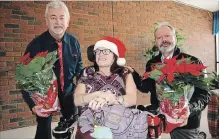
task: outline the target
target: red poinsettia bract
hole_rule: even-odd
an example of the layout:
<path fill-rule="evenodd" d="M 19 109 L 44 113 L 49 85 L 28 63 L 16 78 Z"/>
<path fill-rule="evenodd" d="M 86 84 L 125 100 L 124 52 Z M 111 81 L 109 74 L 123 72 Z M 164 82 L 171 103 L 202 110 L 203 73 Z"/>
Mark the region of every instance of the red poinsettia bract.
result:
<path fill-rule="evenodd" d="M 165 66 L 163 66 L 163 67 L 159 69 L 162 73 L 163 71 L 163 75 L 160 76 L 167 76 L 167 78 L 168 82 L 172 82 L 174 79 L 174 74 L 176 71 L 176 63 L 177 61 L 175 56 L 174 58 L 170 59 L 164 59 Z"/>
<path fill-rule="evenodd" d="M 176 58 L 176 57 L 171 58 L 173 59 L 164 59 L 164 65 L 160 67 L 160 68 L 154 65 L 153 64 L 151 72 L 145 72 L 143 76 L 143 79 L 150 77 L 152 71 L 157 70 L 161 71 L 163 74 L 158 77 L 156 77 L 158 83 L 162 81 L 165 77 L 170 84 L 174 79 L 175 75 L 175 73 L 184 74 L 189 73 L 194 76 L 198 76 L 202 74 L 202 70 L 206 68 L 206 66 L 204 66 L 201 64 L 190 63 L 189 65 L 186 60 L 185 58 L 184 60 L 184 56 L 181 60 L 181 62 L 179 62 Z M 155 64 L 158 65 L 162 65 L 161 61 Z"/>
<path fill-rule="evenodd" d="M 31 60 L 29 51 L 28 53 L 21 57 L 20 59 L 20 63 L 24 63 L 22 64 L 27 65 Z"/>
<path fill-rule="evenodd" d="M 33 58 L 38 57 L 46 57 L 48 53 L 48 51 L 44 51 L 46 52 L 41 52 L 37 53 L 37 55 Z"/>
<path fill-rule="evenodd" d="M 29 64 L 31 60 L 37 57 L 46 57 L 48 53 L 48 51 L 44 51 L 46 52 L 41 52 L 37 53 L 35 57 L 34 58 L 30 58 L 30 52 L 29 52 L 20 58 L 20 63 L 23 63 L 25 65 Z"/>
<path fill-rule="evenodd" d="M 204 66 L 201 64 L 189 64 L 188 66 L 187 64 L 186 71 L 187 72 L 188 72 L 193 75 L 196 76 L 198 76 L 202 74 L 202 72 L 201 71 L 207 67 L 205 66 Z"/>

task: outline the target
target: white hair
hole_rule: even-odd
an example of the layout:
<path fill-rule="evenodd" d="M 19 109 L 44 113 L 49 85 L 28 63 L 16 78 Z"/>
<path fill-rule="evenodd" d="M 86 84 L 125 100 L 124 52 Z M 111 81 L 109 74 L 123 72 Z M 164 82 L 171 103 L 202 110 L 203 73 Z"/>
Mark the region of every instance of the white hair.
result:
<path fill-rule="evenodd" d="M 176 34 L 175 28 L 168 23 L 169 22 L 163 22 L 159 23 L 154 32 L 154 36 L 156 32 L 159 28 L 160 28 L 165 26 L 170 28 L 173 34 L 173 35 L 177 35 Z"/>
<path fill-rule="evenodd" d="M 61 8 L 65 10 L 66 12 L 67 18 L 70 19 L 70 14 L 68 9 L 65 3 L 59 0 L 54 0 L 56 1 L 51 1 L 51 2 L 47 4 L 45 12 L 45 17 L 47 17 L 49 8 Z"/>

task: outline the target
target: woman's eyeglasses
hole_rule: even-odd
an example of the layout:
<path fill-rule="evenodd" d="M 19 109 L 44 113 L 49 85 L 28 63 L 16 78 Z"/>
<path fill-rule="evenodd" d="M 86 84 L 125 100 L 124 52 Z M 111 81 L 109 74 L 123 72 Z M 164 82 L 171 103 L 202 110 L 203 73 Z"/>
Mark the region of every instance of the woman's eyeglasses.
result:
<path fill-rule="evenodd" d="M 100 55 L 101 53 L 101 52 L 105 55 L 106 55 L 110 54 L 111 50 L 110 49 L 106 49 L 100 50 L 101 49 L 96 49 L 94 52 L 95 55 Z"/>

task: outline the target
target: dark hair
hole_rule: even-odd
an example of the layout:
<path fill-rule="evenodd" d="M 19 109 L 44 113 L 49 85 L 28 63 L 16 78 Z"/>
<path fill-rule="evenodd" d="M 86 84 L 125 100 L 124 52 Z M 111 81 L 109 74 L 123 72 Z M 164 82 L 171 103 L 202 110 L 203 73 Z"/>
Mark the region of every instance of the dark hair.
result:
<path fill-rule="evenodd" d="M 88 45 L 87 52 L 87 57 L 90 62 L 94 62 L 95 60 L 95 56 L 93 51 L 94 47 L 94 45 L 90 45 L 89 47 Z"/>

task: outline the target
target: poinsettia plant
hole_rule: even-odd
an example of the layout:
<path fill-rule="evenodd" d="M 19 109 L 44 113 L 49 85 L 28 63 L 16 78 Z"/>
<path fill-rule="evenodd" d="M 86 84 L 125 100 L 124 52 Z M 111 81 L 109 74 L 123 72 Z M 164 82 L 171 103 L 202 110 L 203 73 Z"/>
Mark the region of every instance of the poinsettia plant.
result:
<path fill-rule="evenodd" d="M 182 59 L 176 60 L 177 56 L 170 59 L 164 59 L 163 63 L 161 62 L 155 64 L 151 66 L 152 70 L 150 72 L 146 72 L 144 75 L 144 79 L 149 78 L 153 78 L 156 82 L 156 88 L 157 96 L 160 102 L 160 112 L 165 115 L 168 123 L 167 126 L 165 133 L 169 133 L 170 132 L 175 128 L 179 126 L 180 126 L 181 122 L 177 120 L 180 116 L 187 114 L 188 110 L 188 103 L 192 96 L 194 91 L 194 88 L 197 87 L 204 90 L 210 90 L 211 79 L 209 78 L 204 78 L 204 74 L 203 70 L 206 69 L 206 66 L 193 62 L 190 58 L 186 58 L 182 57 Z"/>
<path fill-rule="evenodd" d="M 34 102 L 38 105 L 42 104 L 44 106 L 42 110 L 42 112 L 54 111 L 54 110 L 58 108 L 57 106 L 58 102 L 57 93 L 58 95 L 57 88 L 57 82 L 56 77 L 52 69 L 54 64 L 57 60 L 57 51 L 55 51 L 48 53 L 46 50 L 45 52 L 41 52 L 36 55 L 35 57 L 31 58 L 30 57 L 30 53 L 28 53 L 20 58 L 20 63 L 16 65 L 15 70 L 15 78 L 17 81 L 19 86 L 28 93 L 30 93 L 31 96 Z"/>
<path fill-rule="evenodd" d="M 180 94 L 186 85 L 189 89 L 190 87 L 188 86 L 192 86 L 197 87 L 204 90 L 210 90 L 211 79 L 209 78 L 204 78 L 204 76 L 202 75 L 206 74 L 202 72 L 206 67 L 206 66 L 192 62 L 190 58 L 183 58 L 179 60 L 177 60 L 175 56 L 171 59 L 164 59 L 164 63 L 160 62 L 153 65 L 152 66 L 152 70 L 149 72 L 144 73 L 143 77 L 145 78 L 143 79 L 150 78 L 154 79 L 157 83 L 163 85 L 168 90 L 169 94 L 163 94 L 164 99 L 165 98 L 169 98 L 175 102 L 175 95 L 179 95 L 178 91 Z M 169 92 L 168 88 L 169 89 L 171 90 Z M 172 95 L 173 97 L 170 96 Z"/>

